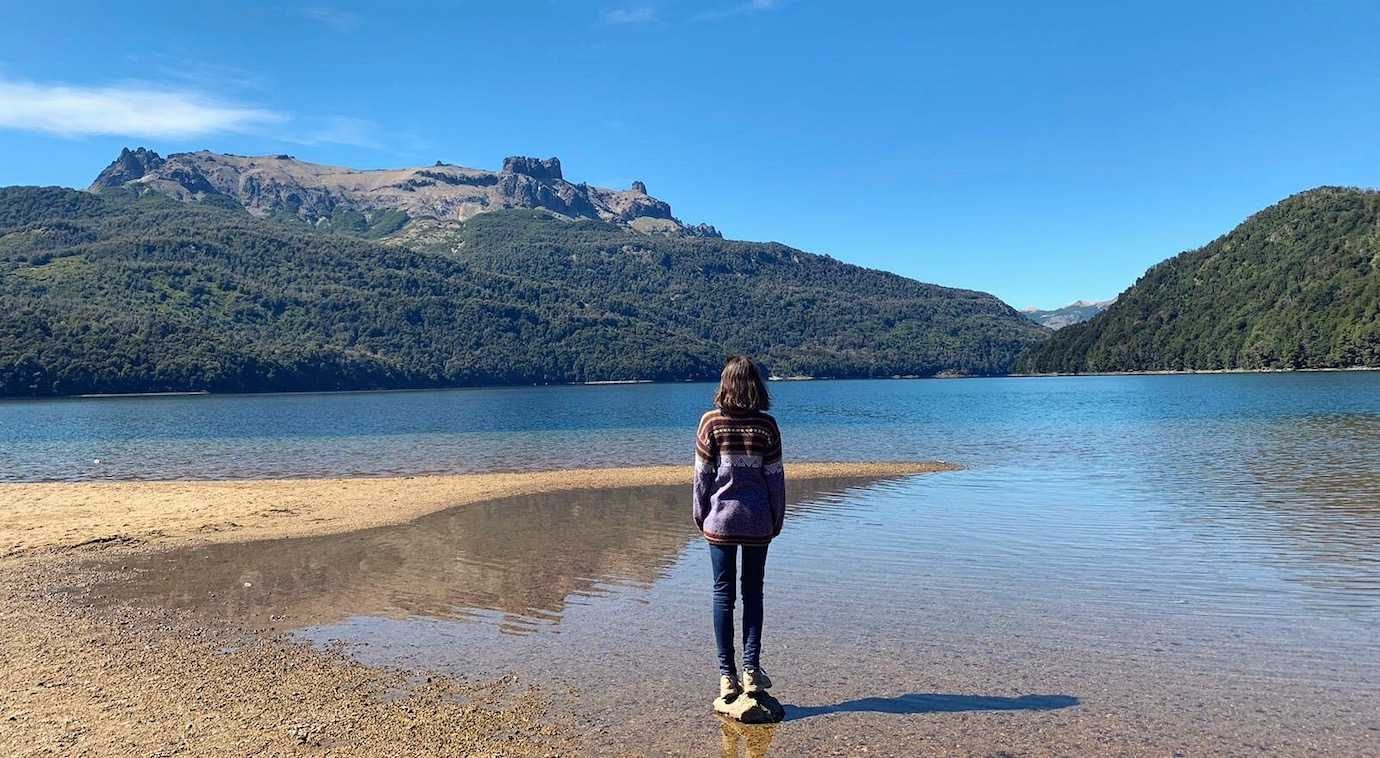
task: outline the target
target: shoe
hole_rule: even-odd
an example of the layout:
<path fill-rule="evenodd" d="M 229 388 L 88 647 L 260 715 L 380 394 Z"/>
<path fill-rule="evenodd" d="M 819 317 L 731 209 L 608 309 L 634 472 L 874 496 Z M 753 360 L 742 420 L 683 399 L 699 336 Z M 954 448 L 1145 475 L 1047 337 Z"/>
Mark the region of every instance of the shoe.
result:
<path fill-rule="evenodd" d="M 742 689 L 738 681 L 735 677 L 728 675 L 721 675 L 720 680 L 720 690 L 719 699 L 727 703 L 732 701 L 742 694 Z"/>
<path fill-rule="evenodd" d="M 769 677 L 764 671 L 760 670 L 745 669 L 742 676 L 742 682 L 743 690 L 750 694 L 764 691 L 772 687 L 772 683 Z"/>

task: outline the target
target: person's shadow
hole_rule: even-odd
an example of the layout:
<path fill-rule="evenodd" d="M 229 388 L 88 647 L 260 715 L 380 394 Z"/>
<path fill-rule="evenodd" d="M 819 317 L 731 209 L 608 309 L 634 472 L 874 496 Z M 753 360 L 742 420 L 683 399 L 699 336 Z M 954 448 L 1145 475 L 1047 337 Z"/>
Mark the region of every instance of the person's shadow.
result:
<path fill-rule="evenodd" d="M 829 705 L 810 706 L 784 705 L 786 722 L 815 716 L 836 713 L 864 712 L 890 714 L 914 714 L 998 710 L 1055 710 L 1079 705 L 1079 698 L 1068 695 L 1025 695 L 1017 697 L 1007 697 L 928 693 L 910 693 L 894 697 L 867 697 Z"/>

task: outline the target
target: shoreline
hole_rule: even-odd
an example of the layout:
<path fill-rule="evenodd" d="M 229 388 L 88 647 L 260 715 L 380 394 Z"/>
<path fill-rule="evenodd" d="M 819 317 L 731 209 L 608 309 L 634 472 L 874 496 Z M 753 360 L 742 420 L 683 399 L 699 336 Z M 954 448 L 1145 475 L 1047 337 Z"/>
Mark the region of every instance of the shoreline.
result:
<path fill-rule="evenodd" d="M 1005 375 L 1006 378 L 1054 378 L 1100 376 L 1176 376 L 1199 375 L 1248 374 L 1262 374 L 1266 375 L 1308 373 L 1335 373 L 1380 371 L 1380 366 L 1353 366 L 1343 367 L 1285 369 L 1204 369 L 1182 370 L 1157 370 L 1106 372 L 1089 372 L 1073 373 L 1069 372 L 1049 373 L 1016 373 Z"/>
<path fill-rule="evenodd" d="M 599 380 L 538 384 L 510 384 L 311 390 L 260 392 L 218 392 L 203 390 L 110 393 L 88 393 L 68 395 L 22 395 L 0 396 L 0 403 L 61 400 L 86 400 L 183 397 L 242 397 L 437 392 L 460 390 L 503 390 L 507 389 L 603 387 L 633 385 L 648 385 L 714 384 L 714 379 L 682 379 L 672 380 L 630 379 L 626 380 Z M 1168 376 L 1206 374 L 1274 374 L 1363 372 L 1380 371 L 1380 366 L 1350 366 L 1340 367 L 1285 369 L 1208 369 L 1093 372 L 1014 373 L 984 375 L 939 373 L 931 375 L 896 375 L 872 377 L 772 376 L 767 379 L 773 383 L 940 380 L 1027 378 L 1098 376 Z"/>
<path fill-rule="evenodd" d="M 337 533 L 406 522 L 432 512 L 506 496 L 585 489 L 690 484 L 690 467 L 681 465 L 413 476 L 219 480 L 107 481 L 0 483 L 0 558 L 98 545 L 154 545 L 203 544 Z M 958 470 L 954 463 L 928 462 L 801 462 L 788 465 L 788 479 L 880 478 Z"/>
<path fill-rule="evenodd" d="M 244 581 L 289 599 L 298 581 L 323 582 L 354 597 L 349 572 L 380 569 L 370 560 L 407 541 L 347 536 L 326 550 L 313 538 L 293 545 L 291 537 L 368 528 L 365 517 L 398 524 L 421 514 L 526 492 L 569 492 L 598 487 L 688 486 L 688 466 L 651 467 L 378 479 L 116 482 L 0 485 L 0 537 L 25 539 L 31 547 L 0 557 L 0 592 L 8 601 L 0 620 L 0 755 L 490 755 L 525 756 L 636 754 L 637 741 L 624 742 L 577 707 L 591 686 L 575 666 L 562 678 L 543 674 L 573 661 L 605 666 L 604 656 L 536 647 L 534 664 L 471 665 L 462 650 L 455 666 L 431 666 L 417 658 L 361 655 L 347 642 L 301 636 L 292 603 L 260 605 L 254 620 L 230 597 L 216 613 L 121 590 L 143 571 L 212 542 L 283 541 L 242 547 L 244 558 L 205 581 L 174 579 L 168 591 L 220 598 L 222 587 Z M 878 754 L 941 753 L 1121 754 L 1257 752 L 1363 754 L 1377 733 L 1368 726 L 1365 694 L 1331 681 L 1289 687 L 1273 700 L 1232 686 L 1212 691 L 1212 666 L 1183 666 L 1182 651 L 1160 650 L 1166 630 L 1150 629 L 1128 645 L 1117 629 L 1094 640 L 1054 633 L 1076 621 L 1030 636 L 1003 611 L 973 627 L 953 628 L 943 614 L 988 617 L 989 605 L 948 604 L 948 593 L 961 589 L 939 581 L 919 602 L 938 611 L 933 641 L 917 648 L 907 672 L 873 691 L 835 693 L 828 674 L 794 690 L 800 719 L 781 727 L 740 727 L 789 753 L 850 753 L 856 731 L 877 717 L 882 741 L 866 740 Z M 791 463 L 788 482 L 831 478 L 841 486 L 959 468 L 945 463 Z M 718 740 L 712 714 L 689 695 L 672 706 L 673 716 L 705 724 L 688 734 Z M 14 524 L 13 517 L 34 506 L 52 508 L 62 527 L 45 533 Z M 120 505 L 151 508 L 145 515 L 176 514 L 174 526 L 150 528 Z M 1294 729 L 1325 710 L 1338 733 Z M 674 674 L 652 688 L 698 686 L 699 679 Z M 254 515 L 225 526 L 222 508 L 236 508 Z M 694 743 L 663 742 L 664 752 L 693 754 Z M 1182 718 L 1181 690 L 1195 693 L 1193 715 Z M 637 706 L 638 723 L 654 723 L 669 711 L 646 711 Z M 847 711 L 877 701 L 881 717 Z M 281 565 L 273 556 L 283 550 L 300 558 Z M 403 493 L 402 503 L 374 497 Z M 541 571 L 524 581 L 550 581 Z M 634 686 L 619 697 L 646 694 Z M 27 492 L 21 504 L 5 496 Z M 194 561 L 176 571 L 199 571 Z"/>
<path fill-rule="evenodd" d="M 185 611 L 123 604 L 100 608 L 83 598 L 92 585 L 125 575 L 124 560 L 187 546 L 347 532 L 407 522 L 429 513 L 514 495 L 656 485 L 691 486 L 688 465 L 417 477 L 280 480 L 44 483 L 0 483 L 0 591 L 8 600 L 0 620 L 0 752 L 7 755 L 88 754 L 294 754 L 306 752 L 351 755 L 579 755 L 594 747 L 579 724 L 549 714 L 550 694 L 510 673 L 495 680 L 362 664 L 340 647 L 312 645 L 282 630 L 208 621 Z M 959 469 L 951 464 L 934 462 L 792 463 L 788 479 L 881 479 Z"/>
<path fill-rule="evenodd" d="M 188 391 L 166 391 L 139 393 L 92 393 L 69 396 L 84 399 L 114 398 L 129 397 L 172 397 L 193 395 L 203 395 L 212 394 L 207 390 L 190 390 Z"/>

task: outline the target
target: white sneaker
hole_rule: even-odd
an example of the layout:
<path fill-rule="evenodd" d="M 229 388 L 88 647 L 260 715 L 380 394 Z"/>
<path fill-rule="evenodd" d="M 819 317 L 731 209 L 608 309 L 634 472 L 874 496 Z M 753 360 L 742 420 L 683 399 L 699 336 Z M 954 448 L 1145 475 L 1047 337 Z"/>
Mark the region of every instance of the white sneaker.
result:
<path fill-rule="evenodd" d="M 720 693 L 719 698 L 726 702 L 730 702 L 742 694 L 742 689 L 737 679 L 728 675 L 721 675 L 720 680 Z"/>
<path fill-rule="evenodd" d="M 742 676 L 742 682 L 743 690 L 750 694 L 764 691 L 772 687 L 772 682 L 769 676 L 763 671 L 759 669 L 757 670 L 745 669 Z"/>

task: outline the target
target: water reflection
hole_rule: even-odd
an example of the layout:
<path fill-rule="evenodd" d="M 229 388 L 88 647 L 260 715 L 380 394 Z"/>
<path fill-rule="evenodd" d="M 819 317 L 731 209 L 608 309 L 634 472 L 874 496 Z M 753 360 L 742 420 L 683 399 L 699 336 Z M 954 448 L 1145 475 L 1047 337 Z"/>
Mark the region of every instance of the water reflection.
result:
<path fill-rule="evenodd" d="M 91 591 L 93 601 L 165 604 L 255 626 L 277 626 L 317 645 L 339 640 L 363 663 L 483 677 L 514 673 L 554 694 L 553 712 L 595 737 L 592 749 L 615 742 L 657 753 L 709 748 L 805 754 L 858 745 L 893 750 L 937 729 L 995 719 L 1027 725 L 1032 743 L 1080 718 L 1085 725 L 1144 709 L 1153 720 L 1120 726 L 1130 734 L 1153 726 L 1186 739 L 1203 733 L 1192 713 L 1209 711 L 1266 745 L 1279 723 L 1306 741 L 1365 730 L 1380 675 L 1380 654 L 1374 644 L 1380 597 L 1364 496 L 1373 472 L 1354 471 L 1371 451 L 1369 422 L 1346 427 L 1360 453 L 1333 455 L 1322 464 L 1352 477 L 1349 487 L 1316 486 L 1304 467 L 1271 466 L 1274 456 L 1291 457 L 1352 420 L 1301 423 L 1304 434 L 1218 434 L 1215 460 L 1194 468 L 1172 453 L 1191 436 L 1179 423 L 1127 432 L 1125 446 L 1171 439 L 1163 448 L 1145 447 L 1134 468 L 1030 462 L 884 481 L 793 483 L 787 528 L 768 563 L 767 657 L 790 722 L 775 729 L 717 725 L 706 719 L 715 683 L 706 560 L 689 520 L 685 486 L 529 495 L 462 507 L 405 524 L 346 535 L 185 549 L 147 558 Z M 1172 692 L 1190 690 L 1202 708 L 1185 711 Z M 1243 725 L 1242 714 L 1271 713 L 1270 726 Z"/>
<path fill-rule="evenodd" d="M 187 609 L 250 626 L 321 627 L 359 616 L 467 620 L 494 615 L 502 632 L 526 634 L 541 626 L 557 626 L 570 602 L 602 596 L 622 586 L 648 588 L 658 581 L 697 534 L 690 521 L 686 486 L 581 491 L 513 497 L 436 513 L 406 524 L 340 535 L 213 545 L 172 551 L 129 564 L 132 575 L 92 587 L 89 594 L 106 602 L 130 601 Z M 825 497 L 867 480 L 838 480 L 791 483 L 792 505 L 810 501 L 813 511 L 841 501 Z"/>
<path fill-rule="evenodd" d="M 1208 713 L 1240 738 L 1199 752 L 1343 752 L 1374 743 L 1374 698 L 1380 674 L 1380 377 L 1355 375 L 1091 378 L 1072 380 L 823 383 L 779 388 L 794 455 L 828 457 L 945 457 L 965 463 L 967 471 L 846 488 L 842 483 L 793 484 L 792 514 L 768 565 L 768 667 L 793 705 L 790 723 L 777 729 L 716 725 L 705 718 L 714 676 L 706 563 L 688 519 L 685 487 L 563 493 L 468 506 L 406 524 L 345 535 L 181 550 L 150 558 L 94 590 L 98 602 L 160 603 L 258 626 L 286 628 L 315 643 L 341 639 L 364 662 L 480 676 L 513 672 L 571 694 L 569 708 L 592 732 L 665 753 L 733 737 L 732 749 L 807 754 L 839 737 L 887 750 L 946 725 L 993 719 L 1028 725 L 1034 745 L 1078 718 L 1085 727 L 1142 712 L 1149 720 L 1120 723 L 1122 733 L 1155 733 L 1193 748 Z M 684 459 L 684 433 L 703 401 L 703 386 L 514 392 L 500 398 L 454 393 L 271 400 L 264 406 L 314 419 L 310 434 L 266 440 L 213 436 L 221 411 L 246 435 L 260 432 L 259 399 L 226 400 L 200 416 L 201 440 L 138 439 L 193 462 L 184 470 L 157 456 L 138 459 L 139 471 L 194 473 L 243 460 L 288 471 L 347 465 L 365 470 L 486 467 L 495 450 L 541 462 Z M 0 446 L 0 462 L 29 477 L 74 439 L 109 422 L 91 418 L 71 430 L 35 423 L 32 445 Z M 518 420 L 531 396 L 536 420 L 509 428 L 464 428 L 474 408 L 489 404 Z M 369 416 L 372 436 L 348 436 L 331 411 L 346 405 Z M 24 407 L 30 416 L 73 416 L 45 406 Z M 562 425 L 568 410 L 590 429 Z M 643 427 L 624 425 L 657 406 Z M 1194 708 L 1182 708 L 1179 691 L 1192 691 Z"/>
<path fill-rule="evenodd" d="M 777 726 L 771 725 L 745 724 L 719 714 L 717 718 L 721 721 L 721 758 L 738 758 L 741 746 L 744 758 L 761 758 L 768 754 Z"/>
<path fill-rule="evenodd" d="M 1380 588 L 1380 417 L 1365 415 L 1321 415 L 1263 423 L 1227 426 L 1217 430 L 1214 457 L 1203 461 L 1196 474 L 1175 454 L 1159 453 L 1162 468 L 1177 473 L 1161 475 L 1161 481 L 1178 480 L 1154 497 L 1172 504 L 1181 521 L 1190 525 L 1199 541 L 1251 555 L 1254 560 L 1277 567 L 1293 579 L 1330 593 L 1331 601 L 1371 607 Z"/>
<path fill-rule="evenodd" d="M 1279 530 L 1321 559 L 1330 562 L 1380 563 L 1380 416 L 1322 416 L 1296 420 L 1293 424 L 1271 425 L 1262 436 L 1258 448 L 1242 461 L 1257 485 L 1255 503 L 1278 518 Z"/>

